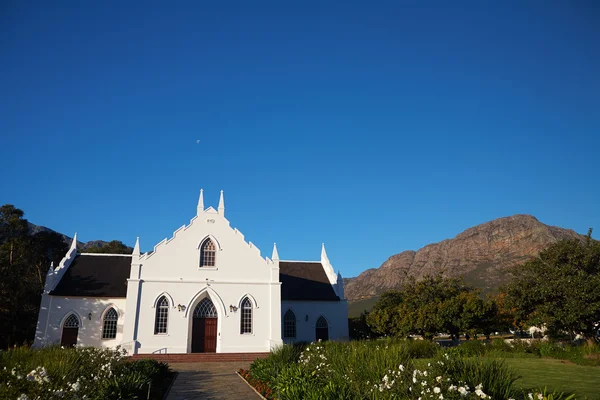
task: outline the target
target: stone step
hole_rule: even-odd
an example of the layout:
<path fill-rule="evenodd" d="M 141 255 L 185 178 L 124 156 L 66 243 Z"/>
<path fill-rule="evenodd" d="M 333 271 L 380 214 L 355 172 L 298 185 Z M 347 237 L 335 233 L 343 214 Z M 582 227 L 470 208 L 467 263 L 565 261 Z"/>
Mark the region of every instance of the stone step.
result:
<path fill-rule="evenodd" d="M 253 361 L 258 358 L 266 358 L 270 353 L 265 352 L 263 353 L 199 353 L 177 354 L 137 354 L 130 357 L 134 360 L 141 359 L 152 359 L 163 362 L 170 363 L 206 362 L 224 362 Z"/>

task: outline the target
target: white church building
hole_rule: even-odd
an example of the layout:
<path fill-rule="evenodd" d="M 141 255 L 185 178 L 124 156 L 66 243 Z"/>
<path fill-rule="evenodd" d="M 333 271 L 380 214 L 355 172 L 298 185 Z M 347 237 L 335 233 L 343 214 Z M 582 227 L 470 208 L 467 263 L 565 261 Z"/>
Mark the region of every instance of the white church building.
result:
<path fill-rule="evenodd" d="M 139 237 L 131 255 L 79 253 L 76 247 L 76 235 L 68 252 L 57 267 L 49 269 L 41 302 L 34 345 L 38 347 L 57 344 L 65 346 L 79 345 L 115 348 L 119 345 L 131 354 L 158 353 L 162 354 L 207 352 L 228 353 L 266 352 L 283 343 L 322 340 L 348 340 L 347 304 L 341 275 L 335 272 L 322 246 L 320 261 L 280 261 L 276 245 L 270 258 L 261 257 L 259 249 L 250 242 L 246 242 L 242 233 L 231 227 L 226 217 L 222 190 L 217 211 L 212 207 L 205 208 L 201 189 L 196 215 L 189 223 L 176 230 L 171 238 L 159 242 L 151 252 L 140 254 Z"/>

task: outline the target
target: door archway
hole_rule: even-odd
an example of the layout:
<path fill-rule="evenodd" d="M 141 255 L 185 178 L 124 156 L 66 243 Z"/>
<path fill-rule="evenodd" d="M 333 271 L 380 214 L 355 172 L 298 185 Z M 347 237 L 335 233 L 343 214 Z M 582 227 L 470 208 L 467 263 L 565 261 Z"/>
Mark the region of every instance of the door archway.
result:
<path fill-rule="evenodd" d="M 326 319 L 322 316 L 321 316 L 317 319 L 316 326 L 316 340 L 319 341 L 319 340 L 324 341 L 328 340 L 329 337 L 328 332 L 328 323 Z"/>
<path fill-rule="evenodd" d="M 218 315 L 215 306 L 209 297 L 206 297 L 198 303 L 195 308 L 192 317 L 192 334 L 191 353 L 212 353 L 216 352 L 217 338 Z"/>
<path fill-rule="evenodd" d="M 78 317 L 74 314 L 70 314 L 66 319 L 63 325 L 61 340 L 61 346 L 66 347 L 74 347 L 77 343 L 78 333 L 78 329 L 80 325 Z"/>

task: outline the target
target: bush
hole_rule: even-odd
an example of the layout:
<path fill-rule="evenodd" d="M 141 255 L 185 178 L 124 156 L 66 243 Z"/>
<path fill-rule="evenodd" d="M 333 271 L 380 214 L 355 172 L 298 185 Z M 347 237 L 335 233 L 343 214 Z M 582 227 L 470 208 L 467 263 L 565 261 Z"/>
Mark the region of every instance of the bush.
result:
<path fill-rule="evenodd" d="M 132 399 L 140 397 L 147 392 L 149 382 L 162 382 L 168 373 L 168 365 L 151 360 L 129 361 L 118 351 L 94 348 L 70 348 L 50 347 L 37 350 L 22 348 L 0 353 L 0 398 L 15 399 L 20 398 L 38 398 L 46 400 L 73 398 L 102 399 Z"/>

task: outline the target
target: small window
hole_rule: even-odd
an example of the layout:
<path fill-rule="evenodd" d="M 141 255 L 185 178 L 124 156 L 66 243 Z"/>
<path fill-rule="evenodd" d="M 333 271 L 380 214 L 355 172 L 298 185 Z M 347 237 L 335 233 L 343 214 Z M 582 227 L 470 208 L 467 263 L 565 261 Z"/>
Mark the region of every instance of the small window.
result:
<path fill-rule="evenodd" d="M 216 248 L 213 241 L 211 239 L 207 239 L 201 246 L 201 252 L 200 259 L 201 257 L 200 267 L 215 267 L 216 253 Z"/>
<path fill-rule="evenodd" d="M 251 302 L 248 297 L 245 297 L 241 305 L 241 325 L 240 334 L 248 334 L 252 333 L 252 306 Z"/>
<path fill-rule="evenodd" d="M 167 298 L 163 295 L 157 302 L 156 310 L 155 323 L 155 327 L 154 334 L 166 334 L 167 332 L 168 319 L 169 305 Z"/>
<path fill-rule="evenodd" d="M 118 315 L 115 309 L 111 307 L 106 313 L 104 317 L 103 328 L 102 339 L 116 339 L 117 327 Z"/>
<path fill-rule="evenodd" d="M 295 338 L 296 336 L 296 317 L 293 311 L 290 309 L 285 313 L 283 321 L 283 334 L 284 338 Z"/>

